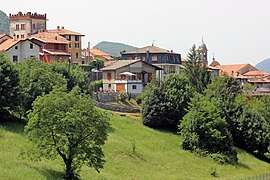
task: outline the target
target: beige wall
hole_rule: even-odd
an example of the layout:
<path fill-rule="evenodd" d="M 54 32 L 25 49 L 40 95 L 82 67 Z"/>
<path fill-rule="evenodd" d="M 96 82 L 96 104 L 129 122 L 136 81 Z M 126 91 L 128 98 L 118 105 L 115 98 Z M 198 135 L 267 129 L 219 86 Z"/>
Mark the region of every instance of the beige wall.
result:
<path fill-rule="evenodd" d="M 82 52 L 81 48 L 82 40 L 81 36 L 79 36 L 79 41 L 75 41 L 75 35 L 71 35 L 71 39 L 70 40 L 71 46 L 72 47 L 68 46 L 68 52 L 72 54 L 72 58 L 71 56 L 73 63 L 79 64 L 82 64 L 82 60 L 81 55 L 82 57 Z M 79 43 L 79 46 L 77 47 L 75 47 L 76 42 L 77 43 Z M 65 38 L 68 39 L 69 39 L 69 35 L 66 35 Z M 78 58 L 76 58 L 76 53 L 78 53 Z"/>

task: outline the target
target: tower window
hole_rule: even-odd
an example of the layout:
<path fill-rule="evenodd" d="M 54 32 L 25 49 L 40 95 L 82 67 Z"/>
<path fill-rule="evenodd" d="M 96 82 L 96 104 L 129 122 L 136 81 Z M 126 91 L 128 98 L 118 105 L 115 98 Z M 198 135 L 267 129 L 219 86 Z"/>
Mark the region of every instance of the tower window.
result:
<path fill-rule="evenodd" d="M 21 30 L 25 30 L 25 24 L 21 24 Z"/>
<path fill-rule="evenodd" d="M 16 30 L 19 30 L 19 24 L 16 24 Z"/>
<path fill-rule="evenodd" d="M 79 57 L 79 53 L 77 51 L 76 53 L 76 59 L 80 58 Z"/>
<path fill-rule="evenodd" d="M 33 24 L 33 28 L 35 31 L 36 28 L 35 24 Z"/>
<path fill-rule="evenodd" d="M 79 41 L 79 36 L 77 34 L 75 37 L 75 41 Z"/>
<path fill-rule="evenodd" d="M 21 38 L 24 38 L 24 35 L 21 35 Z"/>

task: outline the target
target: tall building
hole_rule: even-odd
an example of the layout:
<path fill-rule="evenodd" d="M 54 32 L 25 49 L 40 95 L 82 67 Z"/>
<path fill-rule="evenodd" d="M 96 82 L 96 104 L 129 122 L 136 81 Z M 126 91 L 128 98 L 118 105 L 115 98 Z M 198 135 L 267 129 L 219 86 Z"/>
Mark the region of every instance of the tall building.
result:
<path fill-rule="evenodd" d="M 198 48 L 198 50 L 197 50 L 200 57 L 200 61 L 204 63 L 206 65 L 208 65 L 208 56 L 207 58 L 208 54 L 208 50 L 206 44 L 205 44 L 203 39 L 202 38 L 202 42 L 201 44 Z"/>
<path fill-rule="evenodd" d="M 52 30 L 48 30 L 47 32 L 52 33 L 57 33 L 61 36 L 65 38 L 70 42 L 68 46 L 68 52 L 71 56 L 72 63 L 76 65 L 81 64 L 85 64 L 85 63 L 82 59 L 82 48 L 81 50 L 82 42 L 82 38 L 84 35 L 77 32 L 76 32 L 66 29 L 63 27 L 58 26 L 57 29 Z"/>
<path fill-rule="evenodd" d="M 41 31 L 45 31 L 47 27 L 46 21 L 47 23 L 46 14 L 42 15 L 42 14 L 33 13 L 29 12 L 25 14 L 24 14 L 21 12 L 17 13 L 19 14 L 13 14 L 15 15 L 10 14 L 9 16 L 10 24 L 10 36 L 14 38 L 14 39 L 25 38 L 30 35 L 35 34 Z"/>

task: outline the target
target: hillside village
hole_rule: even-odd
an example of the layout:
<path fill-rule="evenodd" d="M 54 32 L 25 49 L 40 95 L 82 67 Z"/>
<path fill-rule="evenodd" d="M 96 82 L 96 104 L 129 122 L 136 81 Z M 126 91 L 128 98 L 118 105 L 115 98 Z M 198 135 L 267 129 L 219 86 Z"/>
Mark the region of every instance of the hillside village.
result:
<path fill-rule="evenodd" d="M 28 13 L 19 12 L 16 14 L 9 14 L 10 28 L 9 34 L 0 34 L 0 77 L 3 82 L 0 87 L 0 118 L 0 145 L 4 145 L 2 150 L 7 149 L 5 153 L 0 150 L 0 161 L 7 163 L 8 167 L 18 164 L 24 168 L 19 169 L 15 166 L 16 172 L 12 175 L 11 169 L 0 163 L 0 170 L 5 169 L 5 174 L 1 176 L 5 179 L 13 178 L 40 179 L 40 177 L 48 179 L 77 179 L 81 177 L 85 179 L 205 179 L 226 178 L 269 178 L 270 146 L 269 124 L 270 82 L 270 73 L 261 71 L 250 64 L 222 64 L 214 57 L 210 58 L 207 43 L 202 39 L 201 44 L 192 46 L 186 58 L 182 56 L 185 52 L 163 49 L 154 43 L 128 51 L 122 50 L 118 58 L 97 48 L 83 47 L 84 32 L 77 32 L 64 26 L 58 26 L 53 29 L 48 29 L 48 14 Z M 24 159 L 32 158 L 43 158 L 41 164 Z M 2 135 L 4 140 L 11 139 L 10 143 L 2 142 Z M 96 171 L 88 170 L 86 165 Z M 19 149 L 11 147 L 17 144 Z M 104 169 L 104 173 L 99 173 L 100 169 Z"/>
<path fill-rule="evenodd" d="M 97 59 L 104 61 L 105 68 L 97 67 L 94 74 L 102 73 L 103 85 L 102 91 L 107 92 L 111 92 L 126 91 L 127 93 L 135 95 L 141 93 L 146 84 L 153 78 L 154 73 L 158 79 L 163 80 L 169 74 L 181 72 L 185 67 L 187 59 L 182 58 L 182 54 L 157 47 L 153 44 L 150 46 L 143 47 L 129 52 L 121 52 L 120 60 L 115 59 L 105 52 L 98 49 L 90 49 L 90 47 L 82 48 L 84 34 L 81 32 L 75 32 L 64 27 L 57 26 L 56 29 L 47 29 L 47 15 L 38 14 L 29 12 L 25 14 L 20 12 L 17 14 L 9 14 L 10 24 L 10 34 L 0 34 L 0 51 L 6 53 L 10 58 L 13 63 L 20 62 L 29 57 L 37 57 L 40 61 L 48 63 L 57 61 L 68 62 L 72 65 L 84 66 Z M 211 59 L 209 58 L 207 46 L 202 39 L 202 41 L 197 50 L 200 56 L 201 62 L 207 66 L 212 77 L 219 76 L 226 74 L 235 78 L 243 85 L 247 83 L 254 85 L 257 89 L 250 95 L 258 96 L 270 92 L 270 73 L 260 71 L 250 64 L 227 64 L 221 65 L 215 58 Z M 98 78 L 93 79 L 98 80 L 101 76 L 95 75 L 91 72 L 88 73 Z M 155 68 L 151 70 L 143 66 Z"/>

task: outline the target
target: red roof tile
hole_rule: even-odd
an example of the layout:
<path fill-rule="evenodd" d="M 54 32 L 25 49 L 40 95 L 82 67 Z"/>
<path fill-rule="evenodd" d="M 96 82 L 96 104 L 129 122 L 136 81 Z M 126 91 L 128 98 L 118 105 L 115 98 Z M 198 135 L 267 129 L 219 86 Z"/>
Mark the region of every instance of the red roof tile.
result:
<path fill-rule="evenodd" d="M 41 41 L 47 43 L 65 44 L 69 44 L 69 41 L 68 40 L 61 36 L 57 33 L 47 32 L 40 32 L 40 33 L 32 35 L 28 38 L 32 39 L 33 38 Z"/>

